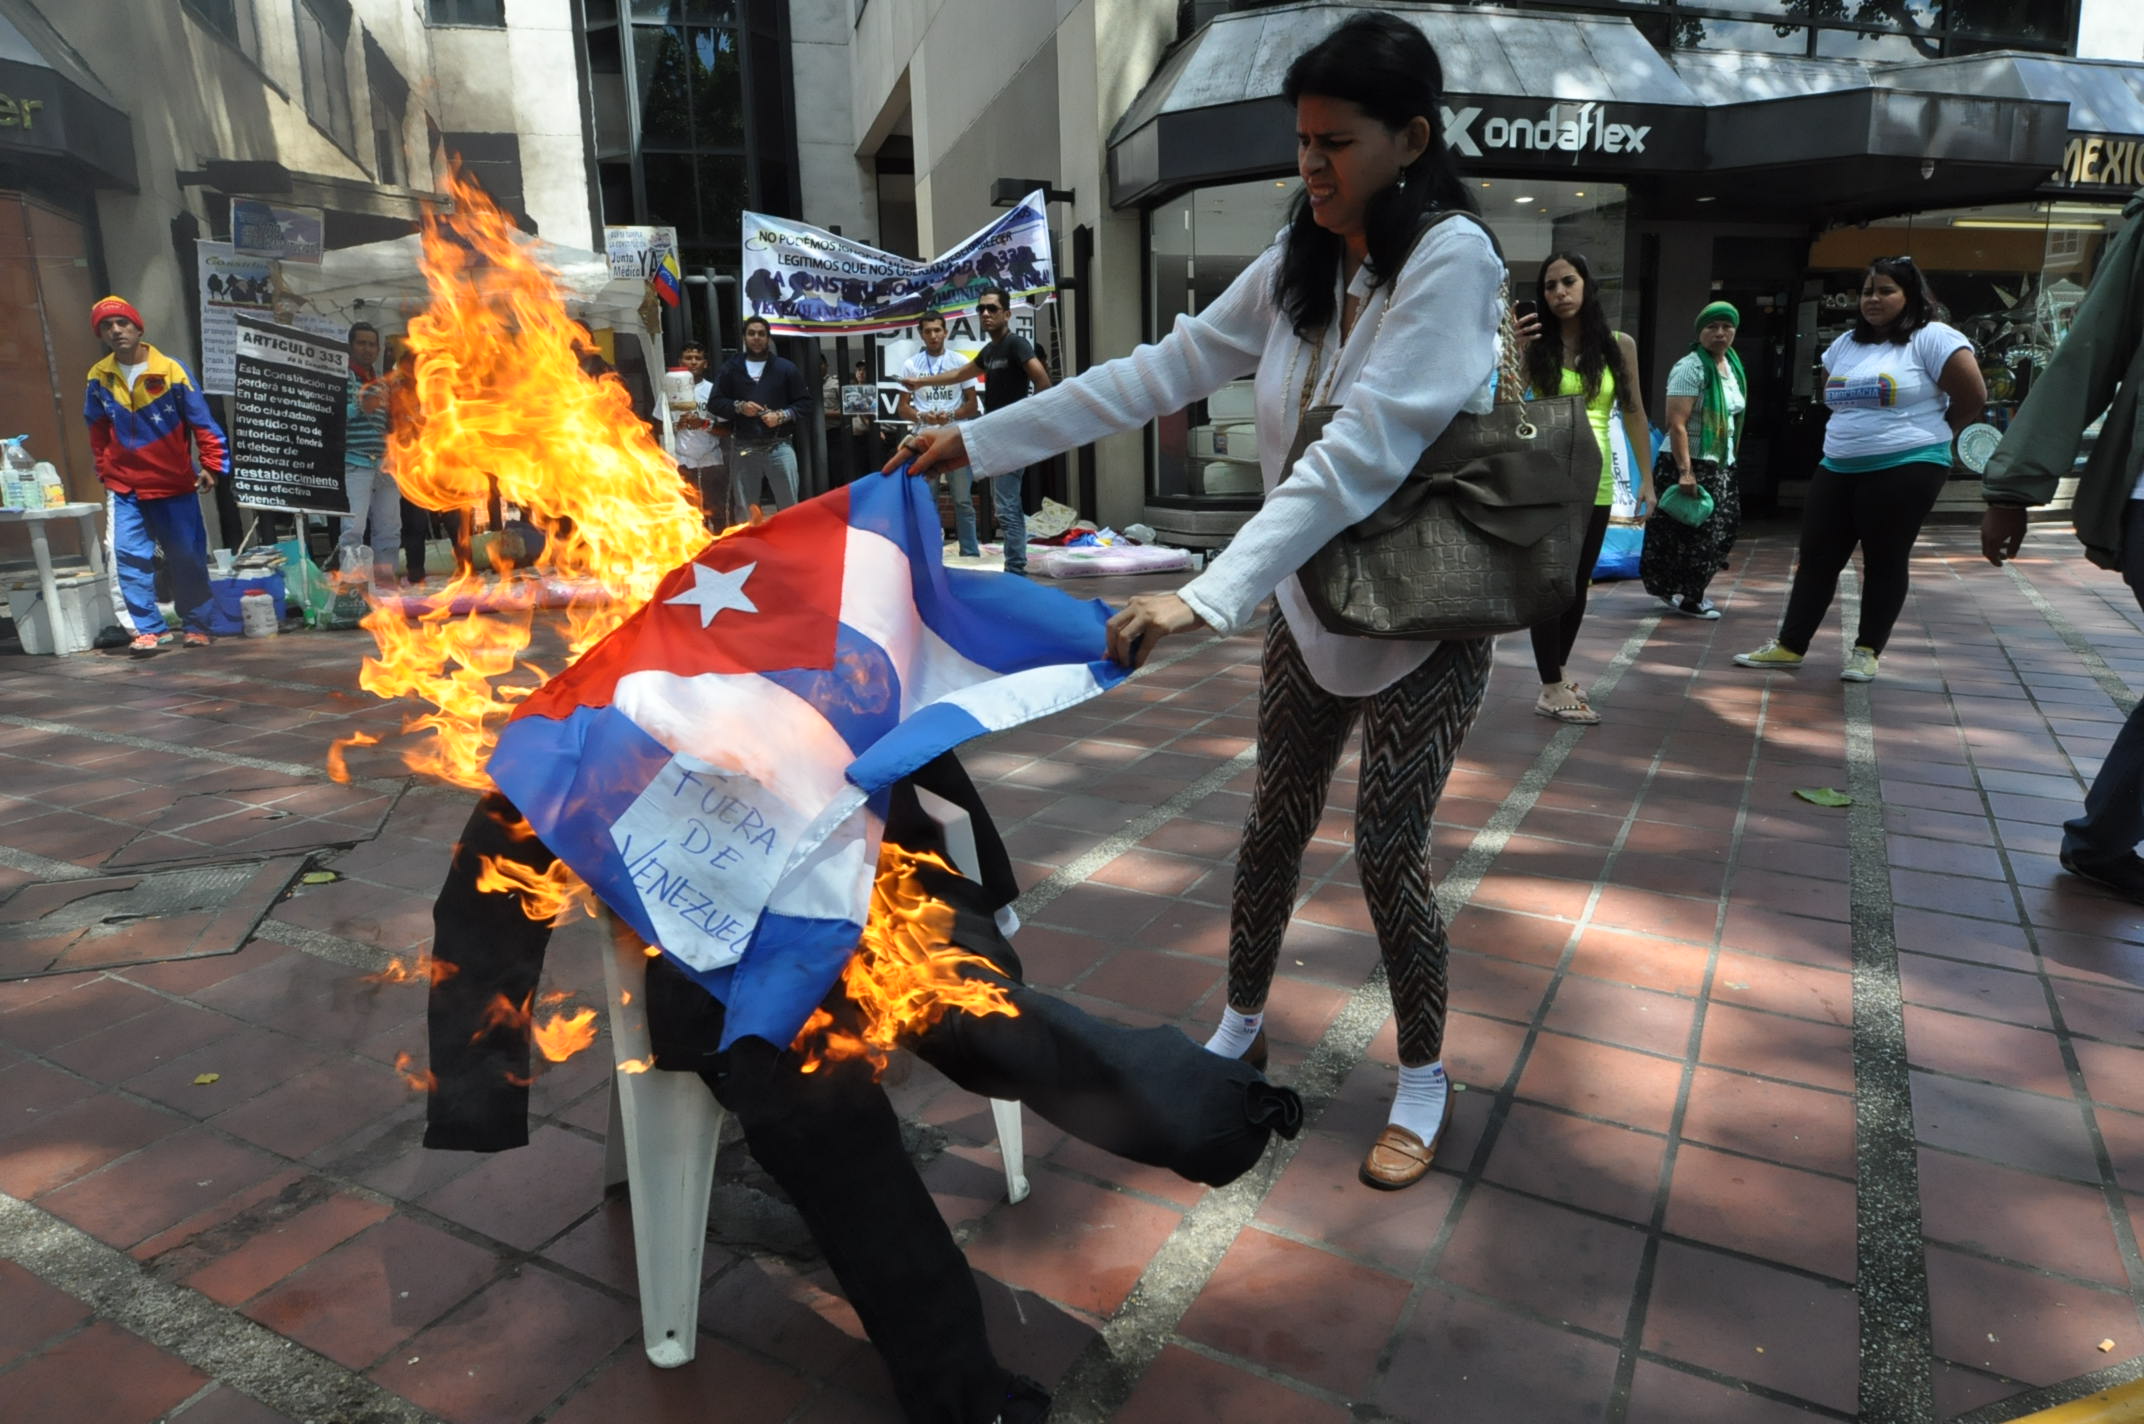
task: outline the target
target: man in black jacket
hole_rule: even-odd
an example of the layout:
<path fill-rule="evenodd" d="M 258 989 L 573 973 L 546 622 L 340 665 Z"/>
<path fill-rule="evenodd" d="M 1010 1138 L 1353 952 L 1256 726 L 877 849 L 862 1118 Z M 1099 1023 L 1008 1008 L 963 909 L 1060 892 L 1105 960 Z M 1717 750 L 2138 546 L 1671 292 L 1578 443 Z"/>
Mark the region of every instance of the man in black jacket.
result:
<path fill-rule="evenodd" d="M 733 425 L 733 496 L 747 506 L 759 501 L 763 476 L 770 484 L 775 509 L 787 508 L 798 501 L 798 466 L 791 438 L 815 406 L 810 388 L 795 364 L 772 352 L 770 327 L 764 317 L 748 317 L 743 328 L 744 351 L 726 362 L 714 380 L 710 411 L 719 420 Z"/>

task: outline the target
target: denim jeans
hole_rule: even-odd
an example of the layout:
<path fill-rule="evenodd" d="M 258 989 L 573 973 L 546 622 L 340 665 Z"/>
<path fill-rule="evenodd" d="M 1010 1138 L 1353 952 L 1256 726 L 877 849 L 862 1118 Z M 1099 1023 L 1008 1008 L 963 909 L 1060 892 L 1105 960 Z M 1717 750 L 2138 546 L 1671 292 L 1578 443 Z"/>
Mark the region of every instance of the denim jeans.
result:
<path fill-rule="evenodd" d="M 2144 702 L 2130 712 L 2086 794 L 2084 814 L 2065 823 L 2062 851 L 2094 865 L 2118 860 L 2132 852 L 2144 835 Z M 2140 605 L 2144 607 L 2144 499 L 2131 500 L 2126 513 L 2122 575 Z"/>
<path fill-rule="evenodd" d="M 991 479 L 995 509 L 1004 556 L 1004 571 L 1024 576 L 1027 565 L 1025 512 L 1022 506 L 1024 469 L 1009 472 Z"/>
<path fill-rule="evenodd" d="M 758 501 L 763 475 L 772 488 L 774 508 L 778 511 L 798 503 L 798 467 L 793 445 L 785 439 L 766 445 L 752 446 L 740 443 L 734 447 L 732 470 L 735 481 L 735 496 L 741 505 L 748 506 Z"/>
<path fill-rule="evenodd" d="M 391 475 L 370 464 L 346 463 L 343 474 L 351 513 L 344 518 L 338 545 L 338 562 L 347 557 L 346 550 L 370 543 L 373 568 L 393 577 L 402 536 L 402 512 L 399 491 Z"/>
<path fill-rule="evenodd" d="M 977 524 L 972 495 L 973 478 L 972 467 L 964 464 L 948 471 L 948 482 L 955 515 L 958 546 L 961 556 L 974 557 L 980 553 Z"/>

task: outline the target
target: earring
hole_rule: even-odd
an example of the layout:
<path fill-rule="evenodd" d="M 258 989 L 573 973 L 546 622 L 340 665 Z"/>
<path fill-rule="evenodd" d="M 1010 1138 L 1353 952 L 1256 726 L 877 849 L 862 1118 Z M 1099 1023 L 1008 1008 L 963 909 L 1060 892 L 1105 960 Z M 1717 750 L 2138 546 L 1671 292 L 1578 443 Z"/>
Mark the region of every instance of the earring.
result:
<path fill-rule="evenodd" d="M 1407 175 L 1403 170 L 1398 177 L 1396 185 L 1399 189 L 1404 190 L 1407 185 Z"/>

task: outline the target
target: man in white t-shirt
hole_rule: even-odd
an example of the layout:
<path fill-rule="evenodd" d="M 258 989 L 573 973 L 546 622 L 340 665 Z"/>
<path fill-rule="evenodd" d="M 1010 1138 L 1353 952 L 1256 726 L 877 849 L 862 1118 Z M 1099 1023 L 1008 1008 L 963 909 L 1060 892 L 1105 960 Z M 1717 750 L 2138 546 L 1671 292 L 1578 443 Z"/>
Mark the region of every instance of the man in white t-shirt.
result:
<path fill-rule="evenodd" d="M 926 386 L 902 393 L 897 413 L 917 431 L 974 418 L 979 412 L 979 398 L 975 385 Z M 905 378 L 936 376 L 966 366 L 968 358 L 946 348 L 947 326 L 944 316 L 930 312 L 918 322 L 918 332 L 925 348 L 907 360 L 900 374 Z M 980 552 L 972 491 L 972 470 L 964 463 L 948 472 L 960 554 L 975 558 Z"/>
<path fill-rule="evenodd" d="M 695 408 L 675 414 L 675 449 L 682 476 L 698 491 L 708 527 L 715 532 L 736 522 L 719 431 L 708 411 L 714 388 L 707 376 L 708 358 L 704 345 L 690 341 L 680 351 L 680 363 L 691 373 L 695 386 Z"/>

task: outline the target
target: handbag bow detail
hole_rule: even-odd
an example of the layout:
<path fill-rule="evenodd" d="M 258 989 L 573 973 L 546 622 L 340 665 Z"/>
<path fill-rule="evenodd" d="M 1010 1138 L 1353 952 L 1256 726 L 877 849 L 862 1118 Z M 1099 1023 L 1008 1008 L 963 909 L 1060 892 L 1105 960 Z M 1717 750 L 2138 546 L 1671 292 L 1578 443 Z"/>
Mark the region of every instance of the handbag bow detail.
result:
<path fill-rule="evenodd" d="M 1571 508 L 1571 483 L 1548 449 L 1483 454 L 1454 467 L 1415 471 L 1378 510 L 1346 531 L 1346 537 L 1359 540 L 1380 537 L 1418 518 L 1430 500 L 1447 499 L 1458 517 L 1486 535 L 1517 547 L 1530 547 L 1568 521 Z"/>

